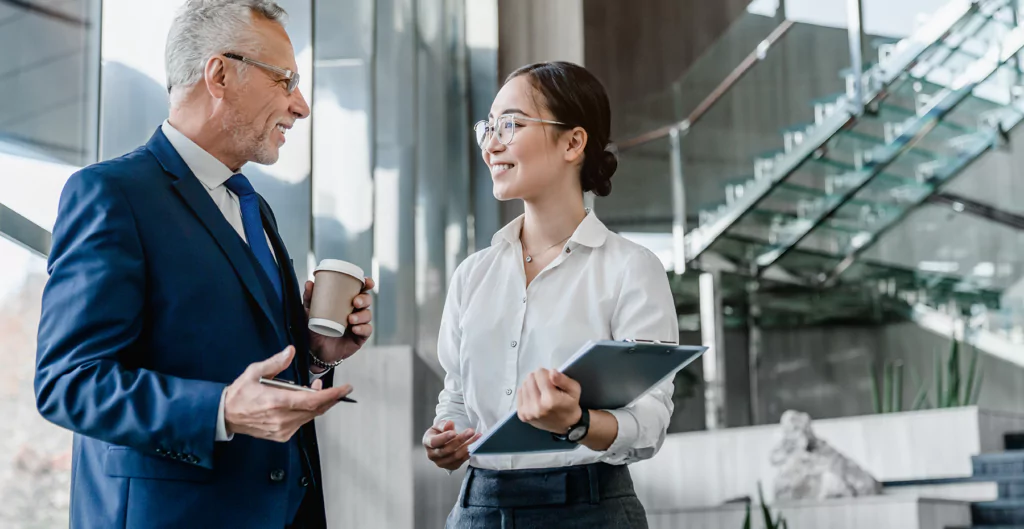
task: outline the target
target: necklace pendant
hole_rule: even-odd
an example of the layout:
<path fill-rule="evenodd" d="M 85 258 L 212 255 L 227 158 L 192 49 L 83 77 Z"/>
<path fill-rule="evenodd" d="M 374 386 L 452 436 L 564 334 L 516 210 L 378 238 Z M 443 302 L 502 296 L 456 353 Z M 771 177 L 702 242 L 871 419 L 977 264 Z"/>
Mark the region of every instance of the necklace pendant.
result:
<path fill-rule="evenodd" d="M 526 256 L 525 262 L 526 261 L 527 263 L 531 263 L 533 259 L 532 258 L 531 256 Z"/>

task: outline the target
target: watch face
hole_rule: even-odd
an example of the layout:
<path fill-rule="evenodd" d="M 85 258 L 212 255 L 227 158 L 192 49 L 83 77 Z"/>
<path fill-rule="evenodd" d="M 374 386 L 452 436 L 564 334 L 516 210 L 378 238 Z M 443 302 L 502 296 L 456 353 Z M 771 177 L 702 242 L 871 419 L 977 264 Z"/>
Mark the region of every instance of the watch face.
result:
<path fill-rule="evenodd" d="M 584 437 L 587 431 L 587 427 L 583 426 L 580 426 L 570 431 L 568 435 L 568 440 L 574 442 L 578 441 Z"/>

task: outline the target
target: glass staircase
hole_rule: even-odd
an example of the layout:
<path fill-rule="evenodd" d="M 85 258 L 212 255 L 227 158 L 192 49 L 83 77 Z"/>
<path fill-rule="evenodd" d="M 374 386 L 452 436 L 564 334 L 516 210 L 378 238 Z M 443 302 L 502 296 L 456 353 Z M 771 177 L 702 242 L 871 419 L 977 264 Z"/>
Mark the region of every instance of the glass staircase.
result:
<path fill-rule="evenodd" d="M 813 102 L 815 121 L 782 130 L 784 148 L 755 157 L 751 177 L 725 185 L 723 202 L 700 212 L 698 226 L 686 235 L 686 257 L 693 260 L 706 251 L 719 249 L 722 239 L 735 234 L 751 241 L 738 256 L 734 247 L 730 254 L 758 275 L 777 265 L 810 280 L 832 285 L 878 237 L 1004 137 L 1024 118 L 1016 59 L 1024 44 L 1024 28 L 1013 27 L 1011 3 L 1002 0 L 991 2 L 953 2 L 915 35 L 880 52 L 882 60 L 862 74 L 866 91 L 862 113 L 850 92 Z M 808 264 L 805 259 L 788 256 L 797 248 L 822 252 L 831 257 Z M 855 75 L 843 71 L 850 86 Z M 929 44 L 928 36 L 941 35 Z"/>
<path fill-rule="evenodd" d="M 801 28 L 785 22 L 757 45 L 745 70 L 730 76 L 699 106 L 680 102 L 680 93 L 709 85 L 697 78 L 721 74 L 721 67 L 708 64 L 738 54 L 727 42 L 694 66 L 662 108 L 671 108 L 675 123 L 622 142 L 621 168 L 639 173 L 663 170 L 671 180 L 687 177 L 686 192 L 661 193 L 640 207 L 638 216 L 674 224 L 675 260 L 702 271 L 711 260 L 723 274 L 721 286 L 727 324 L 745 325 L 755 298 L 760 325 L 785 326 L 841 321 L 878 322 L 921 318 L 921 313 L 1001 311 L 1001 288 L 970 286 L 962 276 L 895 265 L 870 257 L 869 250 L 888 232 L 899 225 L 978 159 L 1007 141 L 1010 133 L 1024 118 L 1024 87 L 1020 59 L 1024 46 L 1024 26 L 1017 25 L 1014 0 L 952 0 L 904 39 L 876 38 L 869 43 L 877 58 L 860 72 L 850 67 L 828 77 L 809 70 L 796 73 L 802 41 Z M 737 119 L 750 105 L 743 99 L 782 100 L 768 85 L 779 70 L 808 81 L 789 86 L 837 87 L 831 95 L 819 95 L 801 109 L 758 109 L 780 120 L 803 114 L 807 121 L 778 127 L 774 148 L 764 144 L 765 123 Z M 680 314 L 698 313 L 697 277 L 678 268 L 671 278 Z M 746 168 L 729 160 L 710 159 L 707 152 L 726 141 L 739 151 L 755 149 Z M 721 40 L 751 40 L 730 30 Z M 752 22 L 742 20 L 734 25 L 749 33 Z M 678 110 L 688 105 L 699 110 L 686 116 Z M 693 208 L 693 193 L 705 202 Z M 726 171 L 745 176 L 724 179 Z M 715 103 L 733 97 L 727 105 Z"/>

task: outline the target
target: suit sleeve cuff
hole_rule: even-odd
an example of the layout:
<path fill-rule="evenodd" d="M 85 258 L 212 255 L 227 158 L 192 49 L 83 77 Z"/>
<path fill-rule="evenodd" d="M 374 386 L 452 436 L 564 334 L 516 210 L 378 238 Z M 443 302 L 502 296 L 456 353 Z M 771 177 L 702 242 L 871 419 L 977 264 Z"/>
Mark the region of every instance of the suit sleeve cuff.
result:
<path fill-rule="evenodd" d="M 233 433 L 228 434 L 225 419 L 225 401 L 227 388 L 225 388 L 222 392 L 218 409 L 218 413 L 215 438 L 215 441 L 221 442 L 226 441 L 231 441 L 235 437 Z"/>
<path fill-rule="evenodd" d="M 639 435 L 639 426 L 635 417 L 628 411 L 624 409 L 615 409 L 613 410 L 607 410 L 616 420 L 618 424 L 618 431 L 616 439 L 611 444 L 606 452 L 610 456 L 626 455 L 636 442 Z"/>

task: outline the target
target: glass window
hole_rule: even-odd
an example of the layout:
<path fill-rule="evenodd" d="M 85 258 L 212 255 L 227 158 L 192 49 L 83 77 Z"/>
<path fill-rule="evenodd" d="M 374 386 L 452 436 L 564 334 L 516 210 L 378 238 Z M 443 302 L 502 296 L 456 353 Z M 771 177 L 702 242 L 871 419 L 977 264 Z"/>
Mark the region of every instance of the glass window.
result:
<path fill-rule="evenodd" d="M 0 151 L 0 202 L 44 229 L 52 230 L 61 188 L 73 171 L 96 160 L 99 75 L 99 0 L 31 1 L 23 2 L 0 2 Z M 14 241 L 0 237 L 0 360 L 5 368 L 0 376 L 0 490 L 0 527 L 13 529 L 68 526 L 72 434 L 44 420 L 36 410 L 33 387 L 36 341 L 42 291 L 47 277 L 45 260 Z"/>
<path fill-rule="evenodd" d="M 0 365 L 5 366 L 0 376 L 0 460 L 0 527 L 15 529 L 68 526 L 72 433 L 47 422 L 36 410 L 33 387 L 36 341 L 42 291 L 47 277 L 45 260 L 10 240 L 0 237 Z"/>
<path fill-rule="evenodd" d="M 99 74 L 99 0 L 67 0 L 59 2 L 0 2 L 0 94 L 4 95 L 0 107 L 0 201 L 42 227 L 51 230 L 61 187 L 72 172 L 96 159 Z"/>

